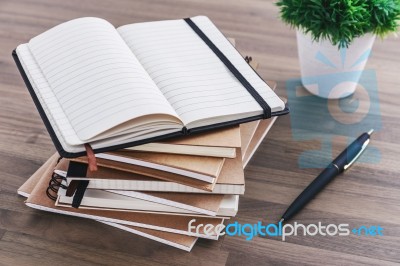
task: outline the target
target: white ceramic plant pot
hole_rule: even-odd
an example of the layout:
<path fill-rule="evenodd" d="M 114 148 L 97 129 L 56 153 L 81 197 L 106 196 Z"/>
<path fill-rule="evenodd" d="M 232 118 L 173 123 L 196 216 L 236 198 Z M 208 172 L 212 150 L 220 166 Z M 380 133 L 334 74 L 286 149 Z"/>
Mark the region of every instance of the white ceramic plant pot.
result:
<path fill-rule="evenodd" d="M 354 93 L 361 75 L 371 51 L 376 35 L 368 34 L 354 40 L 348 48 L 339 49 L 331 44 L 329 40 L 324 40 L 317 42 L 313 42 L 311 36 L 298 30 L 297 35 L 298 52 L 301 70 L 301 78 L 303 86 L 311 93 L 320 97 L 331 99 L 337 99 L 347 97 Z"/>

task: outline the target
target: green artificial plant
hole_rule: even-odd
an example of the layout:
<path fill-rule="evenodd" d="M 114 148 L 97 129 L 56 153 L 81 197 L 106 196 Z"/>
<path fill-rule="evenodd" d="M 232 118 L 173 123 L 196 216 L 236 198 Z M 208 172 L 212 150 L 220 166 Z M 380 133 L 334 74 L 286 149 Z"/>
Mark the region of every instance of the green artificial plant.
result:
<path fill-rule="evenodd" d="M 400 15 L 400 0 L 280 0 L 276 3 L 280 10 L 281 19 L 285 22 L 293 27 L 311 35 L 314 41 L 325 39 L 329 40 L 332 44 L 341 48 L 348 47 L 355 38 L 362 36 L 367 33 L 371 33 L 383 37 L 390 33 L 397 31 Z"/>

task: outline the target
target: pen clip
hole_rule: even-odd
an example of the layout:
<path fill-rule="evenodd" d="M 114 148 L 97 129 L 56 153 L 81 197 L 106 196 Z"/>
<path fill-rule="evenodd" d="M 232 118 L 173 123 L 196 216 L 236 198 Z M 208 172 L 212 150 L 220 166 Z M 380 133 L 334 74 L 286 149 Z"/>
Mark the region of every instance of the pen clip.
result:
<path fill-rule="evenodd" d="M 366 148 L 370 141 L 369 139 L 366 141 L 365 141 L 359 153 L 354 157 L 352 161 L 351 161 L 346 165 L 344 166 L 344 170 L 347 170 L 358 158 L 363 152 Z"/>

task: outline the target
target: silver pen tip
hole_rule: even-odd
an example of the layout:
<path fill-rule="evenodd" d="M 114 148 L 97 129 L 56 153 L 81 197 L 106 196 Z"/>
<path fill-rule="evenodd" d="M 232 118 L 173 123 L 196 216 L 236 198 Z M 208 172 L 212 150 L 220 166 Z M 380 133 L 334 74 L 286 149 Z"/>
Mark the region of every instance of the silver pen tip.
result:
<path fill-rule="evenodd" d="M 282 217 L 278 223 L 279 225 L 279 223 L 283 223 L 285 219 L 283 218 Z"/>
<path fill-rule="evenodd" d="M 368 135 L 371 135 L 374 131 L 374 129 L 370 129 L 372 130 L 368 131 Z"/>

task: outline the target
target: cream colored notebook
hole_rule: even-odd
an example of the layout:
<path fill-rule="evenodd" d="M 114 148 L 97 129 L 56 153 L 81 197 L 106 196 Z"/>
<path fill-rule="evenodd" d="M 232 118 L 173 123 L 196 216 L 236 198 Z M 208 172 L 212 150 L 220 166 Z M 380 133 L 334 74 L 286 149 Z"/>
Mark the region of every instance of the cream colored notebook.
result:
<path fill-rule="evenodd" d="M 87 189 L 83 197 L 79 207 L 81 209 L 104 209 L 118 211 L 125 211 L 149 213 L 172 214 L 176 215 L 207 216 L 230 217 L 235 216 L 238 210 L 238 195 L 225 195 L 218 206 L 215 211 L 207 210 L 207 205 L 203 209 L 184 204 L 173 201 L 166 201 L 159 197 L 157 201 L 154 196 L 152 201 L 131 196 L 130 193 L 113 193 L 105 190 Z M 73 197 L 66 196 L 66 190 L 61 187 L 58 191 L 58 197 L 55 205 L 62 207 L 72 207 Z M 192 195 L 195 196 L 197 195 L 186 193 L 185 195 L 181 195 L 182 200 L 189 199 Z"/>
<path fill-rule="evenodd" d="M 120 195 L 124 195 L 125 196 L 163 204 L 165 205 L 172 206 L 186 210 L 190 210 L 207 215 L 216 216 L 221 206 L 224 198 L 229 195 L 214 194 L 186 193 L 164 192 L 159 192 L 147 191 L 147 192 L 128 190 L 106 190 L 106 191 Z"/>

